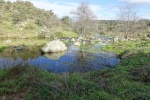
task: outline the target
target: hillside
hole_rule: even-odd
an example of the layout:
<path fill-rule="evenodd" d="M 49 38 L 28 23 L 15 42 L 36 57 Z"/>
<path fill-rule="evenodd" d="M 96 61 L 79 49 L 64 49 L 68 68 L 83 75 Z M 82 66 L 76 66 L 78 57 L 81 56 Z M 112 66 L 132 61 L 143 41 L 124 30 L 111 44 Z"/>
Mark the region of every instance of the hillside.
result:
<path fill-rule="evenodd" d="M 31 38 L 36 37 L 53 38 L 62 37 L 69 36 L 67 37 L 77 36 L 77 34 L 73 32 L 73 30 L 71 26 L 67 26 L 65 22 L 65 21 L 69 19 L 64 20 L 57 18 L 57 17 L 52 10 L 48 11 L 34 7 L 33 4 L 27 1 L 18 1 L 13 3 L 9 2 L 6 2 L 2 0 L 0 2 L 0 38 Z M 70 22 L 71 24 L 71 21 Z"/>

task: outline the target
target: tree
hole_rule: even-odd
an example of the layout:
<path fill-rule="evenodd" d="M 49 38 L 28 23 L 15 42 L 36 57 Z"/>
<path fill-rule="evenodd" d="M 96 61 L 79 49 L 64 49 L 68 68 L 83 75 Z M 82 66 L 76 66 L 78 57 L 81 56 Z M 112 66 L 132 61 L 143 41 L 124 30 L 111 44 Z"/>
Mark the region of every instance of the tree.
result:
<path fill-rule="evenodd" d="M 75 27 L 75 31 L 79 34 L 79 38 L 78 38 L 79 40 L 81 36 L 89 36 L 97 31 L 98 27 L 96 23 L 96 17 L 92 11 L 88 3 L 84 2 L 83 2 L 77 7 L 76 11 L 71 12 L 71 13 L 75 18 L 75 23 L 76 23 Z"/>
<path fill-rule="evenodd" d="M 125 34 L 124 37 L 127 38 L 128 38 L 129 33 L 130 35 L 135 33 L 136 31 L 136 27 L 137 29 L 136 24 L 137 26 L 137 20 L 138 22 L 139 18 L 137 14 L 138 10 L 136 5 L 130 4 L 124 4 L 123 6 L 119 7 L 119 14 L 117 16 L 120 21 L 121 25 L 121 32 L 122 30 Z"/>
<path fill-rule="evenodd" d="M 62 23 L 70 27 L 71 25 L 72 27 L 72 20 L 68 17 L 70 16 L 65 16 L 61 19 L 62 21 Z"/>

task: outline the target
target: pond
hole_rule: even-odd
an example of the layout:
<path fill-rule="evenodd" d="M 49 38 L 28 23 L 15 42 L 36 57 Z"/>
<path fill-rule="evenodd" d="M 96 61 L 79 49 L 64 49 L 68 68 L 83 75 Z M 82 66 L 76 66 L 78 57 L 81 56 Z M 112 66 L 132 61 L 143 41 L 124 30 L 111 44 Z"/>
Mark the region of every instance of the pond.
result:
<path fill-rule="evenodd" d="M 25 49 L 21 50 L 16 50 L 15 48 L 11 47 L 6 49 L 2 52 L 0 54 L 0 69 L 6 68 L 18 65 L 19 64 L 26 64 L 26 63 L 36 67 L 40 68 L 44 70 L 48 70 L 50 72 L 55 73 L 74 72 L 80 72 L 82 73 L 90 71 L 97 70 L 104 68 L 109 68 L 113 67 L 117 64 L 118 64 L 120 60 L 117 58 L 115 54 L 101 51 L 101 49 L 102 45 L 96 44 L 90 44 L 83 47 L 77 47 L 72 45 L 68 46 L 68 50 L 66 51 L 55 53 L 48 53 L 44 54 L 40 52 L 40 48 L 38 47 L 25 47 Z M 94 53 L 88 52 L 86 51 L 91 49 L 94 50 L 100 50 L 99 53 Z"/>

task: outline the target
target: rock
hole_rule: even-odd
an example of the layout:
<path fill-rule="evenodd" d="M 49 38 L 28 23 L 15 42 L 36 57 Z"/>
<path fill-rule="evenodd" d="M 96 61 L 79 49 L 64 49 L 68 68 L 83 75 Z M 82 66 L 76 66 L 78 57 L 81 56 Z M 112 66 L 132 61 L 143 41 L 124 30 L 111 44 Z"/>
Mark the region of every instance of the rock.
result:
<path fill-rule="evenodd" d="M 91 44 L 94 44 L 94 41 L 90 41 Z"/>
<path fill-rule="evenodd" d="M 67 46 L 62 42 L 59 40 L 54 40 L 48 43 L 47 44 L 47 45 L 41 48 L 42 52 L 56 52 L 63 51 L 67 50 Z"/>
<path fill-rule="evenodd" d="M 27 21 L 23 21 L 25 22 L 21 22 L 17 25 L 19 30 L 21 31 L 24 30 L 24 29 L 28 23 Z"/>
<path fill-rule="evenodd" d="M 71 42 L 75 42 L 75 39 L 73 38 L 72 37 Z"/>
<path fill-rule="evenodd" d="M 74 45 L 76 46 L 80 46 L 82 44 L 79 42 L 75 42 Z"/>
<path fill-rule="evenodd" d="M 86 43 L 84 40 L 83 42 L 84 46 Z"/>
<path fill-rule="evenodd" d="M 101 40 L 103 39 L 98 39 L 99 42 L 103 41 Z"/>
<path fill-rule="evenodd" d="M 118 42 L 119 38 L 117 37 L 116 36 L 113 40 L 114 42 Z"/>
<path fill-rule="evenodd" d="M 19 46 L 14 49 L 18 50 L 22 50 L 26 47 L 22 46 Z"/>
<path fill-rule="evenodd" d="M 91 39 L 95 39 L 95 37 L 93 36 L 91 36 Z"/>
<path fill-rule="evenodd" d="M 35 33 L 35 37 L 38 37 L 40 35 L 36 34 Z"/>
<path fill-rule="evenodd" d="M 45 57 L 53 60 L 57 60 L 61 58 L 60 57 L 64 55 L 66 52 L 67 51 L 60 51 L 62 52 L 52 53 L 45 53 L 44 55 Z"/>
<path fill-rule="evenodd" d="M 12 40 L 8 40 L 4 41 L 4 42 L 8 44 L 12 42 Z"/>
<path fill-rule="evenodd" d="M 79 37 L 78 40 L 84 40 L 84 37 Z"/>

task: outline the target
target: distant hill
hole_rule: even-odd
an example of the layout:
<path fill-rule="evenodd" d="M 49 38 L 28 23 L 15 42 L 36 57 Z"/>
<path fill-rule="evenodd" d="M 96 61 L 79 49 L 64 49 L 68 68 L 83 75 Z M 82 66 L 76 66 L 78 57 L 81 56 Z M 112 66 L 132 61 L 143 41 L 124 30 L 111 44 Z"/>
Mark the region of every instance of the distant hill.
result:
<path fill-rule="evenodd" d="M 49 37 L 49 35 L 56 35 L 61 36 L 67 33 L 63 33 L 67 31 L 69 33 L 75 34 L 72 29 L 71 25 L 67 25 L 69 21 L 71 24 L 71 20 L 68 21 L 66 25 L 67 18 L 65 17 L 62 19 L 57 18 L 57 17 L 52 10 L 46 11 L 45 10 L 34 7 L 32 3 L 28 1 L 19 1 L 13 2 L 13 3 L 9 1 L 7 2 L 3 0 L 1 0 L 0 3 L 0 33 L 3 34 L 10 33 L 19 34 L 20 32 L 20 31 L 25 34 L 27 31 L 31 33 L 38 34 L 39 36 L 42 35 Z"/>
<path fill-rule="evenodd" d="M 54 14 L 52 10 L 48 11 L 47 11 L 40 9 L 37 8 L 33 6 L 33 4 L 27 1 L 17 1 L 13 3 L 10 2 L 0 1 L 0 15 L 1 19 L 0 20 L 3 21 L 11 21 L 14 23 L 12 24 L 17 24 L 25 21 L 29 21 L 29 20 L 34 22 L 37 25 L 41 26 L 52 27 L 53 25 L 57 25 L 58 24 L 58 20 L 59 20 Z"/>

